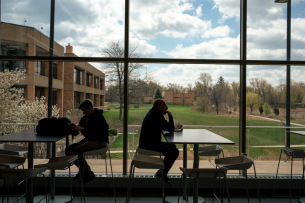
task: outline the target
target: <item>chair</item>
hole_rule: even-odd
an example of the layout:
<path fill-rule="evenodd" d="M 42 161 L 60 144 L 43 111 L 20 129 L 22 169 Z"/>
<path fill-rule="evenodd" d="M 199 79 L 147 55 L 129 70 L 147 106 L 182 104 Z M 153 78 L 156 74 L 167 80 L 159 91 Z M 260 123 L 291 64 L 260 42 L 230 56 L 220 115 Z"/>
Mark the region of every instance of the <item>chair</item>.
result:
<path fill-rule="evenodd" d="M 4 144 L 0 144 L 0 155 L 4 155 L 17 156 L 26 155 L 28 153 L 28 149 L 27 147 L 14 145 L 3 143 Z M 23 169 L 24 169 L 24 165 L 22 164 Z"/>
<path fill-rule="evenodd" d="M 216 145 L 210 145 L 212 146 L 207 146 L 199 147 L 198 151 L 199 157 L 202 156 L 208 157 L 215 156 L 213 157 L 218 156 L 219 159 L 219 155 L 222 153 L 224 159 L 224 154 L 223 150 L 220 146 Z"/>
<path fill-rule="evenodd" d="M 26 147 L 14 145 L 12 145 L 4 143 L 5 144 L 0 144 L 0 154 L 15 156 L 19 156 L 24 155 L 27 153 L 28 153 L 28 148 Z"/>
<path fill-rule="evenodd" d="M 132 189 L 132 181 L 134 176 L 134 172 L 135 168 L 146 169 L 160 169 L 161 173 L 162 180 L 162 193 L 163 203 L 165 203 L 164 188 L 164 180 L 163 182 L 164 177 L 163 170 L 161 170 L 165 168 L 162 158 L 151 157 L 143 155 L 137 154 L 136 153 L 133 157 L 130 168 L 130 178 L 129 176 L 130 181 L 127 194 L 126 201 L 128 203 L 129 203 Z"/>
<path fill-rule="evenodd" d="M 163 154 L 164 153 L 160 152 L 149 150 L 139 148 L 139 145 L 137 145 L 136 155 L 137 154 L 149 156 L 159 156 L 161 159 L 161 157 Z"/>
<path fill-rule="evenodd" d="M 226 185 L 226 187 L 228 198 L 228 202 L 230 203 L 229 193 L 227 185 L 227 180 L 226 178 L 227 170 L 226 168 L 214 169 L 199 169 L 189 168 L 191 169 L 185 168 L 181 168 L 180 166 L 180 169 L 186 177 L 194 178 L 197 179 L 202 178 L 209 179 L 224 178 L 223 185 L 222 200 L 220 201 L 216 195 L 215 192 L 215 185 L 214 183 L 213 198 L 213 202 L 214 200 L 214 195 L 218 201 L 222 203 L 223 203 L 224 191 L 224 185 Z M 180 199 L 181 187 L 182 182 L 182 178 L 183 176 L 181 174 L 180 186 L 178 199 L 178 203 L 179 203 Z M 189 193 L 189 189 L 188 188 L 187 201 L 185 202 L 188 202 Z"/>
<path fill-rule="evenodd" d="M 84 152 L 83 155 L 84 157 L 90 155 L 99 155 L 103 156 L 103 155 L 105 156 L 105 160 L 106 174 L 107 176 L 107 160 L 106 162 L 107 157 L 106 155 L 108 150 L 109 158 L 110 162 L 111 170 L 113 185 L 114 194 L 115 202 L 116 202 L 115 186 L 113 172 L 111 158 L 111 156 L 109 148 L 102 148 L 100 149 Z M 83 172 L 83 176 L 84 174 L 84 168 L 82 169 Z M 84 163 L 83 166 L 84 167 Z M 85 162 L 85 159 L 84 160 Z"/>
<path fill-rule="evenodd" d="M 257 178 L 254 161 L 247 157 L 242 155 L 239 156 L 231 157 L 216 159 L 215 158 L 215 163 L 217 167 L 222 168 L 226 168 L 229 170 L 246 170 L 252 167 L 253 165 L 255 177 L 257 188 L 258 195 L 259 201 L 260 203 L 260 197 L 258 185 Z M 247 182 L 248 177 L 246 174 L 246 185 L 247 189 L 248 203 L 249 201 L 249 192 Z"/>
<path fill-rule="evenodd" d="M 0 155 L 0 167 L 2 168 L 9 169 L 13 169 L 19 166 L 24 164 L 26 159 L 22 157 L 18 157 L 5 155 Z"/>
<path fill-rule="evenodd" d="M 27 192 L 19 197 L 18 190 L 17 191 L 17 200 L 13 202 L 15 202 L 17 201 L 24 196 L 26 196 L 28 200 L 28 192 L 27 181 L 30 177 L 31 178 L 35 177 L 35 181 L 34 188 L 35 189 L 36 181 L 36 177 L 39 173 L 40 174 L 44 177 L 45 193 L 45 198 L 47 197 L 46 186 L 45 176 L 42 173 L 46 171 L 47 169 L 46 167 L 37 169 L 9 169 L 5 168 L 2 166 L 0 166 L 0 179 L 4 179 L 4 191 L 3 189 L 2 203 L 4 200 L 6 183 L 7 183 L 7 188 L 8 188 L 9 185 L 8 180 L 11 179 L 17 179 L 18 181 L 17 185 L 21 184 L 23 182 L 27 183 L 25 187 Z M 9 190 L 7 189 L 7 202 L 9 202 Z M 20 181 L 19 183 L 19 179 L 22 179 L 21 183 Z M 33 200 L 29 201 L 32 202 Z M 34 191 L 35 194 L 35 190 Z"/>
<path fill-rule="evenodd" d="M 285 147 L 284 147 L 281 149 L 280 156 L 277 171 L 276 175 L 274 188 L 273 191 L 273 197 L 288 197 L 286 196 L 275 196 L 276 183 L 279 169 L 281 158 L 282 152 L 283 152 L 289 157 L 291 157 L 291 170 L 290 187 L 290 193 L 289 198 L 290 196 L 290 203 L 292 197 L 296 197 L 300 198 L 301 194 L 301 190 L 303 185 L 305 165 L 304 164 L 305 152 L 302 150 L 293 148 Z M 294 158 L 302 158 L 303 162 L 303 170 L 302 179 L 299 196 L 291 196 L 292 179 L 292 175 L 293 161 Z"/>
<path fill-rule="evenodd" d="M 35 165 L 34 168 L 47 168 L 47 170 L 65 170 L 69 168 L 69 175 L 70 189 L 71 203 L 73 200 L 72 191 L 71 172 L 70 167 L 75 163 L 73 162 L 78 161 L 78 156 L 76 155 L 72 155 L 70 156 L 66 156 L 60 157 L 50 158 L 48 163 L 46 164 Z M 82 192 L 83 190 L 83 181 L 81 176 Z M 51 190 L 51 181 L 50 179 L 49 187 Z M 50 199 L 49 197 L 48 201 L 49 203 L 49 199 Z"/>

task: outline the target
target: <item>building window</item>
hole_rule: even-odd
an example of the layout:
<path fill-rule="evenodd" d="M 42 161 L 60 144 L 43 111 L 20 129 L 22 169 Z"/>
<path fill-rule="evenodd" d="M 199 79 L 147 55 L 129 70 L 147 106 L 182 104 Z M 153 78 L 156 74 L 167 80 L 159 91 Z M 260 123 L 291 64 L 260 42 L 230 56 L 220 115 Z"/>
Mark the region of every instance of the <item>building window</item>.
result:
<path fill-rule="evenodd" d="M 88 93 L 86 93 L 86 99 L 90 99 L 90 94 Z"/>
<path fill-rule="evenodd" d="M 104 105 L 103 104 L 103 95 L 100 95 L 100 106 Z"/>
<path fill-rule="evenodd" d="M 190 99 L 190 97 L 183 97 L 186 99 Z"/>
<path fill-rule="evenodd" d="M 74 71 L 74 83 L 77 84 L 82 85 L 82 71 L 79 69 L 75 68 Z"/>
<path fill-rule="evenodd" d="M 97 107 L 97 95 L 94 95 L 94 107 Z"/>
<path fill-rule="evenodd" d="M 103 90 L 103 80 L 101 78 L 100 83 L 100 90 Z"/>
<path fill-rule="evenodd" d="M 79 92 L 74 92 L 74 107 L 76 110 L 79 106 L 81 102 L 81 93 Z"/>
<path fill-rule="evenodd" d="M 36 97 L 40 99 L 41 97 L 45 96 L 44 92 L 45 94 L 45 89 L 42 87 L 35 87 L 35 99 Z"/>
<path fill-rule="evenodd" d="M 56 105 L 57 103 L 57 90 L 53 90 L 53 92 L 52 97 L 53 95 L 52 101 L 52 105 Z"/>
<path fill-rule="evenodd" d="M 181 99 L 181 97 L 174 97 L 174 99 Z"/>
<path fill-rule="evenodd" d="M 25 61 L 1 61 L 0 64 L 0 71 L 3 71 L 7 69 L 10 71 L 13 71 L 18 70 L 16 71 L 21 71 L 25 70 Z M 2 45 L 1 46 L 1 50 L 2 56 L 26 56 L 26 52 L 23 50 L 19 49 L 19 47 L 18 46 Z"/>
<path fill-rule="evenodd" d="M 45 62 L 37 61 L 36 64 L 36 69 L 35 73 L 36 75 L 40 75 L 45 76 Z"/>
<path fill-rule="evenodd" d="M 89 87 L 91 86 L 91 81 L 92 75 L 91 74 L 87 74 L 86 77 L 86 86 Z"/>
<path fill-rule="evenodd" d="M 94 77 L 94 88 L 97 88 L 98 78 L 99 77 Z"/>
<path fill-rule="evenodd" d="M 57 79 L 57 64 L 53 63 L 53 79 Z"/>

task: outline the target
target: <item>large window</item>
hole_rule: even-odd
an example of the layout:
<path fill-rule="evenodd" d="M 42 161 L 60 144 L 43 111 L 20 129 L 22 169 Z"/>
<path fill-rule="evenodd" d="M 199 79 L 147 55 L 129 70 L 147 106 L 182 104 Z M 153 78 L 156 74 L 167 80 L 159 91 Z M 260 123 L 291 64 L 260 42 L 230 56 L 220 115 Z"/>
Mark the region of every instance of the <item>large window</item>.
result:
<path fill-rule="evenodd" d="M 45 96 L 45 88 L 41 87 L 35 87 L 35 97 L 38 98 L 42 98 L 40 97 Z"/>
<path fill-rule="evenodd" d="M 74 95 L 74 109 L 78 109 L 79 106 L 81 102 L 81 92 L 76 92 L 75 90 Z"/>
<path fill-rule="evenodd" d="M 74 71 L 74 83 L 77 84 L 82 85 L 82 71 L 79 69 L 75 68 Z"/>
<path fill-rule="evenodd" d="M 94 77 L 94 88 L 99 88 L 97 87 L 98 81 L 98 77 Z"/>
<path fill-rule="evenodd" d="M 86 85 L 87 87 L 91 87 L 91 85 L 92 75 L 87 73 L 86 76 Z"/>
<path fill-rule="evenodd" d="M 53 63 L 53 78 L 56 79 L 57 79 L 58 75 L 57 77 L 57 64 L 55 63 Z"/>
<path fill-rule="evenodd" d="M 56 1 L 54 56 L 48 58 L 49 46 L 50 15 L 45 16 L 40 12 L 30 12 L 22 7 L 22 3 L 6 1 L 1 2 L 2 37 L 1 42 L 1 52 L 3 59 L 0 63 L 1 70 L 27 68 L 28 73 L 34 73 L 32 59 L 23 62 L 25 56 L 36 56 L 34 51 L 39 49 L 38 60 L 58 62 L 64 61 L 69 77 L 63 77 L 72 84 L 74 70 L 74 83 L 81 84 L 84 76 L 83 86 L 76 91 L 83 92 L 82 98 L 91 98 L 95 104 L 97 99 L 91 96 L 99 93 L 88 86 L 105 90 L 105 96 L 99 96 L 101 106 L 104 102 L 109 110 L 103 113 L 111 129 L 119 129 L 119 137 L 113 136 L 112 155 L 121 166 L 116 172 L 128 172 L 128 162 L 137 143 L 140 129 L 131 130 L 127 125 L 141 125 L 144 117 L 152 106 L 152 102 L 157 98 L 163 98 L 174 113 L 175 122 L 182 122 L 186 127 L 203 126 L 208 130 L 225 137 L 235 142 L 236 146 L 223 146 L 226 156 L 234 156 L 249 151 L 248 156 L 264 164 L 278 158 L 277 151 L 283 146 L 289 146 L 290 137 L 283 134 L 291 119 L 291 125 L 303 125 L 304 93 L 303 77 L 305 73 L 305 39 L 304 34 L 305 14 L 302 9 L 305 5 L 305 1 L 293 1 L 292 7 L 291 52 L 292 57 L 286 57 L 287 47 L 287 4 L 277 4 L 272 1 L 255 0 L 207 1 L 198 0 L 186 1 L 173 1 L 161 4 L 152 1 L 134 0 L 126 1 L 129 5 L 125 5 L 125 0 L 107 1 Z M 27 7 L 47 11 L 51 9 L 37 0 L 31 0 Z M 62 103 L 63 108 L 73 108 L 72 97 Z M 285 93 L 290 83 L 291 99 L 289 107 Z M 81 71 L 69 67 L 69 63 L 77 64 L 80 70 L 84 70 L 86 74 L 81 75 Z M 256 104 L 251 107 L 248 98 L 254 98 Z M 74 102 L 78 102 L 80 95 L 75 91 Z M 284 115 L 286 109 L 291 109 L 291 116 Z M 291 72 L 287 64 L 291 66 L 292 74 L 290 79 L 285 77 Z M 188 157 L 193 158 L 193 150 L 188 150 Z M 101 77 L 99 87 L 94 75 Z M 125 8 L 130 8 L 130 15 L 125 15 Z M 103 74 L 99 74 L 93 67 L 102 70 Z M 57 78 L 57 71 L 54 66 L 54 78 Z M 63 47 L 69 43 L 74 49 Z M 297 145 L 299 138 L 290 144 Z M 123 114 L 130 109 L 128 117 Z M 243 14 L 247 7 L 247 17 Z M 44 29 L 40 30 L 39 24 L 43 25 Z M 12 34 L 5 33 L 9 29 Z M 83 66 L 79 63 L 88 64 Z"/>
<path fill-rule="evenodd" d="M 36 75 L 40 75 L 44 76 L 45 74 L 45 62 L 43 62 L 37 61 L 36 64 L 36 69 L 35 73 Z"/>

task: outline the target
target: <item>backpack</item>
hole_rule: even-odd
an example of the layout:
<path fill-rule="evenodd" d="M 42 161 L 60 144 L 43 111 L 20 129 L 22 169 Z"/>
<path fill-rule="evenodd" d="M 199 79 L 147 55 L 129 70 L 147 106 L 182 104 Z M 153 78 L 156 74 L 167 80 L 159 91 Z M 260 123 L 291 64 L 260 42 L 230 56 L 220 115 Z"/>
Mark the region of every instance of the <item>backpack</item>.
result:
<path fill-rule="evenodd" d="M 55 117 L 48 117 L 50 118 L 46 118 L 39 120 L 38 124 L 36 127 L 36 133 L 40 135 L 60 135 L 67 136 L 72 134 L 73 136 L 72 138 L 77 135 L 78 135 L 78 131 L 75 131 L 71 122 L 70 119 L 63 117 L 58 118 L 58 119 Z"/>

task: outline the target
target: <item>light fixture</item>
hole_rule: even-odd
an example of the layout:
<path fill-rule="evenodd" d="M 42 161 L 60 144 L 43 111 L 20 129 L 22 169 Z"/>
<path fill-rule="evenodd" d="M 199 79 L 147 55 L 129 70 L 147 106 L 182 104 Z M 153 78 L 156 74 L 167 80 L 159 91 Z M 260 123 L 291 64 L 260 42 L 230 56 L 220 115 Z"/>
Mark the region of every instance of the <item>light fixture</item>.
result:
<path fill-rule="evenodd" d="M 39 31 L 39 26 L 42 31 L 43 28 L 41 24 L 40 24 L 38 25 L 38 29 Z M 40 32 L 40 42 L 41 40 L 41 31 Z"/>
<path fill-rule="evenodd" d="M 275 0 L 275 3 L 287 3 L 287 0 Z"/>
<path fill-rule="evenodd" d="M 25 27 L 25 22 L 27 22 L 25 18 L 24 19 L 24 25 Z"/>

